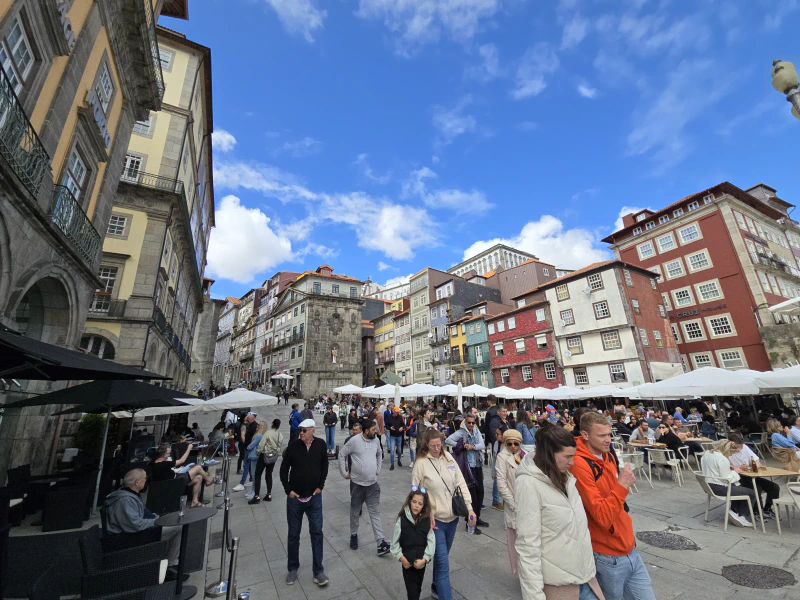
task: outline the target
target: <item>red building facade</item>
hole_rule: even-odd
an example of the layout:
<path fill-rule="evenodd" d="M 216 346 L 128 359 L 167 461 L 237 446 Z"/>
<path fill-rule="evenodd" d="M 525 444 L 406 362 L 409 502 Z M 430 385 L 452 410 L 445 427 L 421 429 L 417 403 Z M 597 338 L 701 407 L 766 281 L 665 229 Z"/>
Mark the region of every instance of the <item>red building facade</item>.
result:
<path fill-rule="evenodd" d="M 504 385 L 513 388 L 539 387 L 554 388 L 563 383 L 563 372 L 557 361 L 549 303 L 545 301 L 539 301 L 486 319 L 492 375 L 496 386 Z"/>

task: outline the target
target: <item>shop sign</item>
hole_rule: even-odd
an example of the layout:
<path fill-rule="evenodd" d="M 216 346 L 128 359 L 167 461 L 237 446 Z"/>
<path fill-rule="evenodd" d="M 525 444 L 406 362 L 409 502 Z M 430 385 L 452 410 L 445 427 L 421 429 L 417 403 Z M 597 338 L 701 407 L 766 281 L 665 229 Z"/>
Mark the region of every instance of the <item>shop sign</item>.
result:
<path fill-rule="evenodd" d="M 686 311 L 680 312 L 675 315 L 675 318 L 683 318 L 698 315 L 703 312 L 707 312 L 714 311 L 721 309 L 727 308 L 727 304 L 719 304 L 719 305 Z"/>
<path fill-rule="evenodd" d="M 87 102 L 92 109 L 94 119 L 99 129 L 106 148 L 109 148 L 111 144 L 111 139 L 107 129 L 106 117 L 100 100 L 95 90 L 90 90 L 87 97 Z"/>
<path fill-rule="evenodd" d="M 72 26 L 71 22 L 67 14 L 71 7 L 71 0 L 60 0 L 57 5 L 57 9 L 60 15 L 60 19 L 64 34 L 70 51 L 72 51 L 75 45 L 76 41 L 75 35 Z"/>

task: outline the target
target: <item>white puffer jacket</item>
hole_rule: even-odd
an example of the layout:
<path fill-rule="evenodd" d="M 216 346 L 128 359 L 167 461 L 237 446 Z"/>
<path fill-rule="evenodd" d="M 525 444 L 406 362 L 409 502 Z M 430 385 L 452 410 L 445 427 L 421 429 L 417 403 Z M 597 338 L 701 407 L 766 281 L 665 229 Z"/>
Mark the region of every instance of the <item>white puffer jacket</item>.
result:
<path fill-rule="evenodd" d="M 515 483 L 516 471 L 518 466 L 514 455 L 505 448 L 496 456 L 496 471 L 498 491 L 503 501 L 505 525 L 510 528 L 516 529 L 515 504 Z"/>
<path fill-rule="evenodd" d="M 590 535 L 583 505 L 575 484 L 575 478 L 570 474 L 568 479 L 566 496 L 554 486 L 550 479 L 533 463 L 533 454 L 527 454 L 516 470 L 515 491 L 516 507 L 516 549 L 519 556 L 518 569 L 524 600 L 545 600 L 543 588 L 545 584 L 554 586 L 577 585 L 589 582 L 596 574 Z"/>

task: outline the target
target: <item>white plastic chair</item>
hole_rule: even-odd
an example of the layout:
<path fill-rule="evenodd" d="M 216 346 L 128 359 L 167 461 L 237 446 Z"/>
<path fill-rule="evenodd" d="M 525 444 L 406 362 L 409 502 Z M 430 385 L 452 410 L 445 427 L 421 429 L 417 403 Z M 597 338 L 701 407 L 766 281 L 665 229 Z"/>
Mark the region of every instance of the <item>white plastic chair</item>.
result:
<path fill-rule="evenodd" d="M 690 453 L 688 446 L 682 446 L 678 448 L 679 460 L 682 466 L 685 466 L 686 470 L 690 471 L 692 470 L 689 463 Z M 698 462 L 698 469 L 700 468 L 699 461 Z"/>
<path fill-rule="evenodd" d="M 756 434 L 751 434 L 748 436 L 750 439 L 745 438 L 745 444 L 750 444 L 754 446 L 759 456 L 763 459 L 765 459 L 765 455 L 762 449 L 764 448 L 768 448 L 768 433 L 758 433 Z"/>
<path fill-rule="evenodd" d="M 652 489 L 654 489 L 652 484 L 645 469 L 644 458 L 644 454 L 639 452 L 631 452 L 633 453 L 621 454 L 619 457 L 624 464 L 629 464 L 634 472 L 634 474 L 638 473 L 643 479 L 649 483 Z M 634 489 L 636 493 L 638 493 L 638 489 L 634 483 Z"/>
<path fill-rule="evenodd" d="M 708 479 L 713 479 L 712 483 L 719 485 L 724 485 L 714 478 L 708 478 L 700 473 L 694 472 L 699 484 L 707 496 L 707 506 L 705 514 L 705 521 L 708 522 L 708 516 L 710 508 L 711 497 L 724 501 L 724 531 L 727 531 L 731 502 L 735 500 L 746 500 L 750 514 L 752 524 L 756 529 L 756 522 L 754 516 L 752 504 L 749 496 L 731 496 L 731 481 L 727 482 L 726 496 L 722 496 L 715 493 L 708 483 Z"/>
<path fill-rule="evenodd" d="M 671 467 L 673 476 L 678 482 L 680 487 L 682 487 L 683 480 L 682 476 L 681 461 L 676 458 L 672 450 L 664 449 L 648 449 L 648 455 L 649 477 L 652 481 L 652 471 L 653 465 L 665 467 Z M 661 480 L 661 473 L 658 472 L 659 480 Z"/>
<path fill-rule="evenodd" d="M 792 514 L 795 509 L 800 509 L 800 483 L 792 482 L 787 484 L 787 488 L 789 492 L 789 498 L 780 498 L 773 500 L 773 506 L 776 506 L 776 521 L 779 534 L 782 536 L 780 518 L 780 506 L 784 507 L 789 526 L 791 529 L 791 518 L 790 507 Z"/>

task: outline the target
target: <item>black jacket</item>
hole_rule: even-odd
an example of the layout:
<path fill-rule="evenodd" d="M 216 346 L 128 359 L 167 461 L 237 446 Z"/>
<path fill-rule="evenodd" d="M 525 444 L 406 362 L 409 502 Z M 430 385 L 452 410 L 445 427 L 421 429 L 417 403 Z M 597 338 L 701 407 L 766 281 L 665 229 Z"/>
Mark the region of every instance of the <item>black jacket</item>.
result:
<path fill-rule="evenodd" d="M 402 437 L 405 433 L 400 429 L 405 427 L 405 422 L 402 415 L 398 412 L 394 412 L 385 423 L 386 430 L 389 430 L 391 437 Z"/>
<path fill-rule="evenodd" d="M 490 432 L 489 430 L 489 426 L 492 420 L 497 414 L 498 409 L 497 404 L 488 408 L 483 422 L 484 428 L 482 432 L 484 436 L 488 436 Z M 492 436 L 491 440 L 492 444 L 494 442 L 494 438 Z"/>
<path fill-rule="evenodd" d="M 336 426 L 338 422 L 338 416 L 333 412 L 326 412 L 323 419 L 324 426 Z"/>
<path fill-rule="evenodd" d="M 287 496 L 292 490 L 302 498 L 312 496 L 316 488 L 323 489 L 328 473 L 328 456 L 325 442 L 319 438 L 314 438 L 309 450 L 303 440 L 298 439 L 289 443 L 284 454 L 280 470 L 280 479 Z"/>

